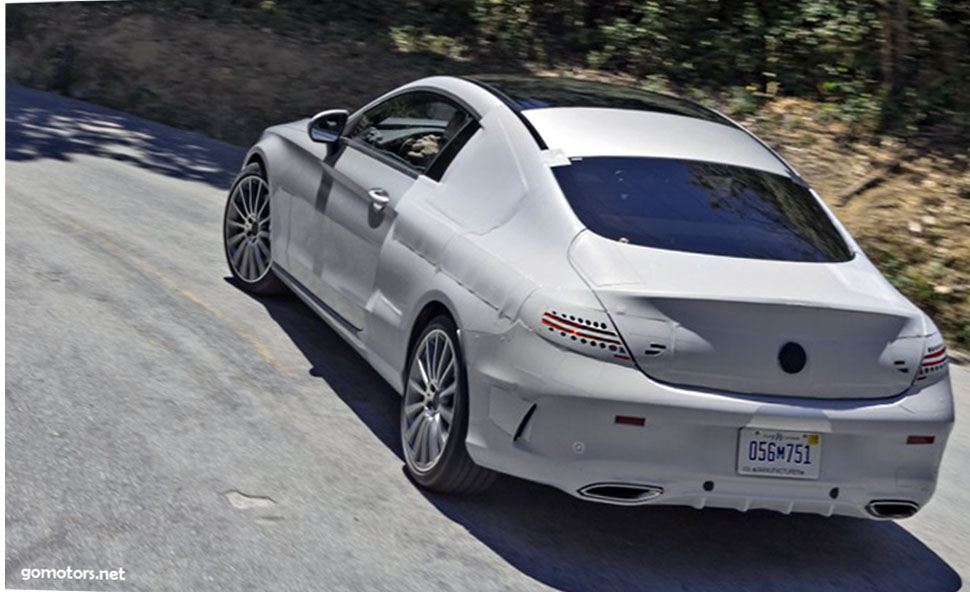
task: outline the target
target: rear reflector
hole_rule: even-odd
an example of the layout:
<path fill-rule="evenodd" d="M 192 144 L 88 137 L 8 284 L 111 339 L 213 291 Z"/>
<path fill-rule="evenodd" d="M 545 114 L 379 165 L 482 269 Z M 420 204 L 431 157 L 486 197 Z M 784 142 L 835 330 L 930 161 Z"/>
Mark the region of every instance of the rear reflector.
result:
<path fill-rule="evenodd" d="M 641 426 L 645 426 L 645 417 L 640 417 L 628 416 L 617 415 L 615 418 L 615 423 L 619 424 Z"/>
<path fill-rule="evenodd" d="M 933 444 L 935 440 L 935 436 L 930 436 L 910 435 L 907 439 L 907 444 Z"/>

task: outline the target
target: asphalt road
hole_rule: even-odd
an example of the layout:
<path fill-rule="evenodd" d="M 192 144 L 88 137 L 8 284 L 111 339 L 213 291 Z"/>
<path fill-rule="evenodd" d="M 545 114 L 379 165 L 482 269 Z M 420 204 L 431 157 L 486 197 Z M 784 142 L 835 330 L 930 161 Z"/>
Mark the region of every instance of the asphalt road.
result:
<path fill-rule="evenodd" d="M 581 502 L 549 488 L 505 477 L 484 496 L 461 499 L 423 493 L 405 477 L 396 433 L 398 403 L 392 390 L 323 323 L 294 298 L 255 299 L 230 284 L 219 237 L 225 189 L 240 163 L 241 149 L 95 106 L 7 85 L 6 108 L 6 585 L 13 588 L 120 590 L 776 590 L 957 590 L 970 569 L 970 423 L 959 424 L 950 441 L 936 498 L 917 517 L 899 523 L 684 508 L 618 508 Z M 22 581 L 21 569 L 64 567 L 125 570 L 125 582 Z M 960 416 L 970 414 L 970 371 L 953 368 Z"/>

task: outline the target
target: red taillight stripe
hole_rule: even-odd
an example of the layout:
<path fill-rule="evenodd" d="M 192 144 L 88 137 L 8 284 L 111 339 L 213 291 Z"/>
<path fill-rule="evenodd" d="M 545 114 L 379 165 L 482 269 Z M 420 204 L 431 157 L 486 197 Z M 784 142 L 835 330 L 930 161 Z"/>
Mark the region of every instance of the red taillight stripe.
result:
<path fill-rule="evenodd" d="M 615 355 L 612 357 L 625 360 L 629 360 L 631 359 L 629 356 L 617 354 L 613 354 Z"/>
<path fill-rule="evenodd" d="M 586 331 L 590 331 L 611 336 L 615 336 L 615 333 L 611 331 L 603 330 L 591 327 L 564 319 L 547 312 L 543 315 L 559 323 L 582 329 Z"/>
<path fill-rule="evenodd" d="M 935 441 L 935 436 L 931 436 L 909 435 L 906 442 L 908 444 L 933 444 Z"/>
<path fill-rule="evenodd" d="M 944 364 L 947 360 L 946 356 L 936 361 L 928 362 L 923 363 L 921 366 L 925 368 L 928 367 L 933 367 L 938 366 Z"/>
<path fill-rule="evenodd" d="M 928 361 L 946 355 L 946 351 L 945 348 L 936 352 L 925 355 L 923 358 L 924 361 Z"/>
<path fill-rule="evenodd" d="M 607 343 L 620 345 L 620 342 L 615 340 L 580 332 L 566 327 L 560 326 L 544 318 L 543 317 L 542 322 L 547 325 L 561 331 L 588 339 L 593 339 Z"/>

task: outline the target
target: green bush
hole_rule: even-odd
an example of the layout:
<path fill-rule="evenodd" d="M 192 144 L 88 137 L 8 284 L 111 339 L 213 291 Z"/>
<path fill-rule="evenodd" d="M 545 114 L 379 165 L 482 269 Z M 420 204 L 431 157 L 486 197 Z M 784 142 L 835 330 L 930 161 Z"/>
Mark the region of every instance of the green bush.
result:
<path fill-rule="evenodd" d="M 648 0 L 602 3 L 591 1 L 468 0 L 457 4 L 446 22 L 433 14 L 438 2 L 410 1 L 412 19 L 424 14 L 440 26 L 436 33 L 462 39 L 467 47 L 478 49 L 480 54 L 557 65 L 582 66 L 629 74 L 640 78 L 660 76 L 677 86 L 729 91 L 742 104 L 745 97 L 733 89 L 752 86 L 762 93 L 811 97 L 839 104 L 839 118 L 867 128 L 882 126 L 884 130 L 906 132 L 914 126 L 951 126 L 953 138 L 965 138 L 970 128 L 970 3 L 965 0 L 727 0 Z M 897 25 L 904 33 L 892 32 Z"/>
<path fill-rule="evenodd" d="M 748 98 L 734 89 L 753 87 L 760 93 L 809 97 L 839 104 L 839 118 L 862 127 L 904 132 L 927 127 L 949 131 L 949 137 L 965 140 L 970 130 L 970 1 L 957 0 L 620 0 L 608 3 L 591 0 L 366 0 L 350 3 L 333 0 L 152 0 L 138 5 L 152 11 L 188 11 L 203 18 L 240 19 L 260 26 L 297 28 L 311 22 L 343 35 L 380 43 L 392 50 L 429 52 L 451 58 L 497 58 L 551 66 L 588 67 L 646 78 L 661 77 L 671 85 L 727 92 L 744 109 Z M 16 11 L 8 11 L 8 36 L 20 27 Z"/>

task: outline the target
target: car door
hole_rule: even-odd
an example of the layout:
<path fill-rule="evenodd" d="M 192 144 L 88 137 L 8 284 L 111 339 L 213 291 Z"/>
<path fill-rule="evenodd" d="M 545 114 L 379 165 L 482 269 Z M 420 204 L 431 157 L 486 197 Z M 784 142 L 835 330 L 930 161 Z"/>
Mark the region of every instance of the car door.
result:
<path fill-rule="evenodd" d="M 473 119 L 470 113 L 455 101 L 441 94 L 423 90 L 396 95 L 365 111 L 350 122 L 334 156 L 329 178 L 325 177 L 314 199 L 313 215 L 319 217 L 312 224 L 322 229 L 322 239 L 312 253 L 311 277 L 304 282 L 353 329 L 358 332 L 366 326 L 368 303 L 373 291 L 381 247 L 396 217 L 395 208 L 414 185 L 419 175 L 432 173 L 432 167 L 450 140 Z"/>

